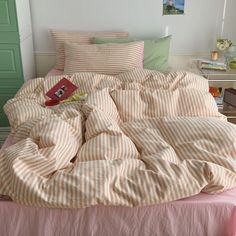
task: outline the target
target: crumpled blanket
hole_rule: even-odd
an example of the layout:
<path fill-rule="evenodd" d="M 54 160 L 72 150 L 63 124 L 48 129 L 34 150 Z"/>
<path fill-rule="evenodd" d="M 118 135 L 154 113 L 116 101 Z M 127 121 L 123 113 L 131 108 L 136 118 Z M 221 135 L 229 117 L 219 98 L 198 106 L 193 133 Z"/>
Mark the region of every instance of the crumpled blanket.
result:
<path fill-rule="evenodd" d="M 80 88 L 78 89 L 89 94 L 85 102 L 74 102 L 57 106 L 53 108 L 44 106 L 47 91 L 63 77 L 55 76 L 44 78 L 39 78 L 26 82 L 13 99 L 9 100 L 4 107 L 10 123 L 15 144 L 5 149 L 0 152 L 0 194 L 7 195 L 16 202 L 32 206 L 59 208 L 75 208 L 86 207 L 99 204 L 106 205 L 120 205 L 132 207 L 162 203 L 187 197 L 197 194 L 201 191 L 212 194 L 221 192 L 236 186 L 236 126 L 227 122 L 225 117 L 218 112 L 216 104 L 208 89 L 208 82 L 200 76 L 185 72 L 173 72 L 165 75 L 159 72 L 137 69 L 114 77 L 90 73 L 76 73 L 69 79 Z"/>

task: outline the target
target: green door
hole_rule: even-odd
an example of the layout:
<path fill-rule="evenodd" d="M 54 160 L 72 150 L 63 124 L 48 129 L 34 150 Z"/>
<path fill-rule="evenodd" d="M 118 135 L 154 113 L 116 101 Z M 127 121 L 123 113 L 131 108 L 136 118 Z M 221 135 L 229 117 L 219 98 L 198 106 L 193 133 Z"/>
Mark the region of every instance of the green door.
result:
<path fill-rule="evenodd" d="M 15 5 L 15 0 L 0 0 L 0 127 L 9 126 L 8 120 L 3 110 L 3 106 L 8 100 L 14 96 L 23 83 L 23 75 L 21 57 L 19 37 L 18 29 L 17 24 L 17 17 Z"/>
<path fill-rule="evenodd" d="M 21 58 L 19 45 L 15 44 L 0 44 L 0 86 L 7 83 L 11 83 L 11 82 L 10 78 L 22 80 L 22 73 Z M 3 82 L 4 79 L 4 84 Z"/>
<path fill-rule="evenodd" d="M 0 88 L 0 127 L 8 127 L 9 125 L 8 120 L 3 110 L 3 107 L 9 99 L 11 99 L 16 93 L 18 89 L 19 88 L 8 87 L 6 88 Z"/>
<path fill-rule="evenodd" d="M 15 44 L 0 44 L 0 127 L 9 126 L 7 117 L 5 115 L 3 110 L 3 106 L 7 101 L 8 99 L 12 98 L 23 83 L 23 79 L 21 61 L 20 50 L 19 45 Z"/>
<path fill-rule="evenodd" d="M 17 31 L 17 20 L 15 6 L 15 1 L 13 0 L 0 0 L 0 39 L 1 37 L 1 31 Z"/>

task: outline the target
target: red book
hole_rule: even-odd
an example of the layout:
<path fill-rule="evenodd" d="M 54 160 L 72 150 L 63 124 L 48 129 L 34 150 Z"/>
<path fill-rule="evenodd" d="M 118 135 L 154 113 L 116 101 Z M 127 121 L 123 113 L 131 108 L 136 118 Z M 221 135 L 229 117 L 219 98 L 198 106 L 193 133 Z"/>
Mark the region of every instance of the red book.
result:
<path fill-rule="evenodd" d="M 75 85 L 67 79 L 65 78 L 63 78 L 49 90 L 46 94 L 47 96 L 53 100 L 61 101 L 67 98 L 72 95 L 72 94 L 77 88 L 77 86 Z"/>

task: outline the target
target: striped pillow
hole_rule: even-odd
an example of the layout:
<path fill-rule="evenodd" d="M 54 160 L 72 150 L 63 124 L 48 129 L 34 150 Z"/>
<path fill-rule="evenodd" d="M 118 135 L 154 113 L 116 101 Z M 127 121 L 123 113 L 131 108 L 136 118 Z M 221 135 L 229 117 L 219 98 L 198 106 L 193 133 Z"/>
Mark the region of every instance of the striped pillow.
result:
<path fill-rule="evenodd" d="M 115 75 L 131 70 L 135 68 L 143 68 L 143 56 L 144 44 L 143 40 L 138 42 L 134 42 L 123 44 L 117 44 L 85 45 L 81 45 L 73 43 L 65 43 L 65 54 L 66 58 L 65 63 L 65 68 L 64 73 L 70 75 L 77 72 L 95 72 L 101 74 Z"/>
<path fill-rule="evenodd" d="M 124 38 L 128 37 L 128 32 L 77 32 L 59 31 L 51 30 L 51 33 L 54 41 L 56 53 L 56 63 L 55 68 L 58 69 L 63 70 L 64 68 L 65 59 L 64 44 L 66 42 L 71 42 L 81 44 L 91 44 L 94 37 L 100 37 L 109 39 L 120 38 Z"/>

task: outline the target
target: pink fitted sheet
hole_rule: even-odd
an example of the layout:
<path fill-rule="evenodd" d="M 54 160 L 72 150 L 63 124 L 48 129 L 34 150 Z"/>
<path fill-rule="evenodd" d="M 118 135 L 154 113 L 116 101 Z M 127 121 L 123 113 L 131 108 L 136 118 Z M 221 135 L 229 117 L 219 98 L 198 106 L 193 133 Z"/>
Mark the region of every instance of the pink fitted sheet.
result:
<path fill-rule="evenodd" d="M 218 195 L 210 195 L 202 193 L 195 196 L 164 204 L 142 207 L 131 208 L 119 206 L 118 207 L 94 206 L 83 209 L 56 209 L 29 207 L 4 199 L 0 199 L 0 236 L 13 236 L 17 235 L 32 236 L 39 236 L 44 235 L 48 236 L 57 235 L 68 235 L 72 236 L 77 235 L 102 235 L 131 236 L 129 235 L 146 236 L 152 235 L 165 236 L 205 235 L 212 236 L 231 236 L 236 235 L 236 188 Z M 6 148 L 15 143 L 9 136 L 2 148 Z"/>
<path fill-rule="evenodd" d="M 61 75 L 65 72 L 62 70 L 60 70 L 53 68 L 46 74 L 46 77 L 51 76 Z"/>
<path fill-rule="evenodd" d="M 230 191 L 223 195 L 211 198 L 204 195 L 198 196 L 192 199 L 187 199 L 166 204 L 144 207 L 129 208 L 123 207 L 112 207 L 96 206 L 83 209 L 53 209 L 29 207 L 24 206 L 8 201 L 0 201 L 0 235 L 8 236 L 21 235 L 27 236 L 52 235 L 67 235 L 71 236 L 76 235 L 105 235 L 128 236 L 132 235 L 143 236 L 157 235 L 162 236 L 174 235 L 182 236 L 187 235 L 191 236 L 197 235 L 220 236 L 235 235 L 235 199 L 236 190 Z"/>

